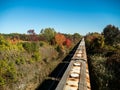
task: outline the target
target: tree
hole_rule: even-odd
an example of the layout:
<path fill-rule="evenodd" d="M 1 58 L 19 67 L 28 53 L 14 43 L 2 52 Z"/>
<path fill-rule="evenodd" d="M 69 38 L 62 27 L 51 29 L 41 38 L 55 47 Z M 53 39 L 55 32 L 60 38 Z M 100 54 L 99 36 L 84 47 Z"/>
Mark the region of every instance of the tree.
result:
<path fill-rule="evenodd" d="M 73 36 L 73 41 L 76 43 L 78 43 L 80 40 L 82 36 L 78 33 L 74 33 Z"/>
<path fill-rule="evenodd" d="M 67 38 L 65 41 L 65 45 L 67 46 L 68 49 L 71 45 L 71 40 Z"/>
<path fill-rule="evenodd" d="M 103 32 L 104 38 L 105 36 L 105 41 L 106 43 L 111 45 L 115 44 L 120 43 L 120 30 L 116 27 L 112 25 L 108 25 L 104 28 Z"/>
<path fill-rule="evenodd" d="M 31 29 L 26 32 L 29 34 L 29 40 L 32 41 L 38 41 L 38 38 L 34 31 L 34 29 Z"/>
<path fill-rule="evenodd" d="M 62 47 L 66 39 L 65 36 L 59 33 L 58 32 L 55 36 L 55 40 L 57 44 L 61 47 Z"/>
<path fill-rule="evenodd" d="M 20 40 L 27 41 L 29 40 L 29 36 L 25 34 L 20 34 Z"/>
<path fill-rule="evenodd" d="M 56 32 L 54 29 L 55 28 L 44 28 L 46 29 L 42 29 L 41 32 L 41 33 L 51 45 L 52 41 L 53 42 Z"/>
<path fill-rule="evenodd" d="M 92 52 L 91 51 L 95 52 L 99 52 L 99 50 L 101 50 L 104 46 L 104 39 L 103 35 L 102 35 L 98 33 L 88 33 L 90 34 L 86 35 L 85 40 L 86 38 L 86 43 L 87 51 L 90 52 L 88 51 Z"/>
<path fill-rule="evenodd" d="M 35 34 L 34 29 L 31 29 L 27 31 L 28 34 L 33 35 Z"/>

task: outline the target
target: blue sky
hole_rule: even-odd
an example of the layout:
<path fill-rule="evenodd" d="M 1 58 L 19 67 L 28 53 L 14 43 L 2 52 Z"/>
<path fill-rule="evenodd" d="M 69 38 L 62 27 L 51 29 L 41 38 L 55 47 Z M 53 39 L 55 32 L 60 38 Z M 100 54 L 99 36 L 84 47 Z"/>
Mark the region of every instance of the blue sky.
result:
<path fill-rule="evenodd" d="M 37 34 L 39 34 L 41 29 L 44 28 L 50 27 L 55 29 L 58 32 L 71 34 L 75 33 L 79 33 L 83 35 L 87 34 L 89 32 L 102 32 L 102 31 L 106 25 L 111 24 L 117 26 L 119 29 L 120 27 L 120 1 L 118 0 L 0 0 L 0 33 L 27 33 L 27 30 L 32 29 L 34 29 Z"/>

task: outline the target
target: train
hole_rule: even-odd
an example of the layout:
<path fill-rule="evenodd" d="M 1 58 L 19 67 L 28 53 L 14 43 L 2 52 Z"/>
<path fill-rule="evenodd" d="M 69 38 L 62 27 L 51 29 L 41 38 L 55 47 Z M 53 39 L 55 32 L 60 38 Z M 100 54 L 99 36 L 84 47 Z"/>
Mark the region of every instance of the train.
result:
<path fill-rule="evenodd" d="M 80 41 L 78 46 L 74 54 L 73 53 L 73 57 L 72 57 L 70 62 L 60 81 L 57 86 L 55 90 L 91 90 L 90 80 L 89 71 L 87 57 L 85 43 L 84 37 L 83 39 L 82 37 L 81 41 Z"/>

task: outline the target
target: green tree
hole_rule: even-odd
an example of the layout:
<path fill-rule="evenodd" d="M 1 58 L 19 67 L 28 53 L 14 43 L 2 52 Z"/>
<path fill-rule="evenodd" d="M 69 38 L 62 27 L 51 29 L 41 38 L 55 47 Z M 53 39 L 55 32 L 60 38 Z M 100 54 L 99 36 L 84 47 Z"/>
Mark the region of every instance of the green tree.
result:
<path fill-rule="evenodd" d="M 46 29 L 42 29 L 41 32 L 41 33 L 51 45 L 52 41 L 53 42 L 56 32 L 54 29 L 55 28 L 44 28 Z"/>
<path fill-rule="evenodd" d="M 120 30 L 116 27 L 112 25 L 108 25 L 104 28 L 103 32 L 103 36 L 104 34 L 106 44 L 114 45 L 115 44 L 120 43 Z"/>
<path fill-rule="evenodd" d="M 80 40 L 82 36 L 78 33 L 74 33 L 73 36 L 73 40 L 76 44 L 77 41 L 77 44 Z"/>

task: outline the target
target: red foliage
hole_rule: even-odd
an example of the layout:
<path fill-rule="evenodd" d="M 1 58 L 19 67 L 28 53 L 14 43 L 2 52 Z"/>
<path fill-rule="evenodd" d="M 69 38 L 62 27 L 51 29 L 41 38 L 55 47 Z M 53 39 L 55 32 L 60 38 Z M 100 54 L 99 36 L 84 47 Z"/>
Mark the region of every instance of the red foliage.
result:
<path fill-rule="evenodd" d="M 70 39 L 66 39 L 65 44 L 67 47 L 68 48 L 70 48 L 71 44 L 71 40 Z"/>

